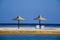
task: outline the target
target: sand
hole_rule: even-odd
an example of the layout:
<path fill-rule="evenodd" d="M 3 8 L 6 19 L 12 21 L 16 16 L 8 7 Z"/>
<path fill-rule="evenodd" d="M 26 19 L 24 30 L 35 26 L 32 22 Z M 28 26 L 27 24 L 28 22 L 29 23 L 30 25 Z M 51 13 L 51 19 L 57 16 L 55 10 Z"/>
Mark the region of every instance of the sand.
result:
<path fill-rule="evenodd" d="M 20 27 L 19 29 L 16 27 L 9 27 L 3 28 L 5 27 L 1 28 L 0 29 L 0 34 L 60 34 L 60 28 L 46 28 L 40 29 L 32 28 L 30 27 L 31 28 L 27 27 L 23 28 L 25 27 Z"/>

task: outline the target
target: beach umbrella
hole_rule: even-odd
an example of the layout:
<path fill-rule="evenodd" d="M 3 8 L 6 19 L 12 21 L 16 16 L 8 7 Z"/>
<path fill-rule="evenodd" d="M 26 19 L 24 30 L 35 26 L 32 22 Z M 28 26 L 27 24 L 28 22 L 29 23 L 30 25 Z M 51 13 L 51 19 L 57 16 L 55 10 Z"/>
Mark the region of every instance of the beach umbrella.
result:
<path fill-rule="evenodd" d="M 18 30 L 19 28 L 19 24 L 20 20 L 24 20 L 25 19 L 19 16 L 18 16 L 12 20 L 18 20 Z"/>
<path fill-rule="evenodd" d="M 41 20 L 46 20 L 46 19 L 39 15 L 38 17 L 34 18 L 34 20 L 39 20 L 39 25 L 41 28 Z"/>

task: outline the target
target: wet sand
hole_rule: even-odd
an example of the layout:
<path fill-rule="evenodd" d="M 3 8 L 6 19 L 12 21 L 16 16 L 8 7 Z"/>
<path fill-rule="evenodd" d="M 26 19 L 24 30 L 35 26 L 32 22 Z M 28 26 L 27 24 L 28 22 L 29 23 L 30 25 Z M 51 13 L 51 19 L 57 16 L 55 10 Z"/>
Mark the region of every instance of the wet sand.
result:
<path fill-rule="evenodd" d="M 25 27 L 27 28 L 22 27 L 18 29 L 17 27 L 11 28 L 13 27 L 7 27 L 9 28 L 5 27 L 7 28 L 0 28 L 0 34 L 60 34 L 60 28 L 45 28 L 41 29 L 31 28 L 27 27 L 29 28 Z"/>

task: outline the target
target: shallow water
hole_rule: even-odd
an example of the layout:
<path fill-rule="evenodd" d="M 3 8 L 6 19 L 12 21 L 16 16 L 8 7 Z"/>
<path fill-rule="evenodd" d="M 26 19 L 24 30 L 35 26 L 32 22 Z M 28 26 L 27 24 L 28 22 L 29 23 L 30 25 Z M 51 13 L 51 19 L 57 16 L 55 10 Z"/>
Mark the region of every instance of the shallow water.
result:
<path fill-rule="evenodd" d="M 60 34 L 0 34 L 0 40 L 60 40 Z"/>

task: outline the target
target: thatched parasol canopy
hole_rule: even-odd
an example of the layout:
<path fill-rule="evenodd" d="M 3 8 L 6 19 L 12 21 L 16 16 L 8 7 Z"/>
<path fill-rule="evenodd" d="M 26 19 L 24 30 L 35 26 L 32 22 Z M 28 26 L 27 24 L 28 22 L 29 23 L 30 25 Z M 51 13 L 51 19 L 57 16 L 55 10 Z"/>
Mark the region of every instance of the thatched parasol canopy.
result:
<path fill-rule="evenodd" d="M 17 16 L 17 17 L 12 20 L 23 20 L 25 19 L 19 16 Z"/>
<path fill-rule="evenodd" d="M 47 20 L 41 16 L 36 17 L 38 18 L 34 18 L 34 20 Z"/>

